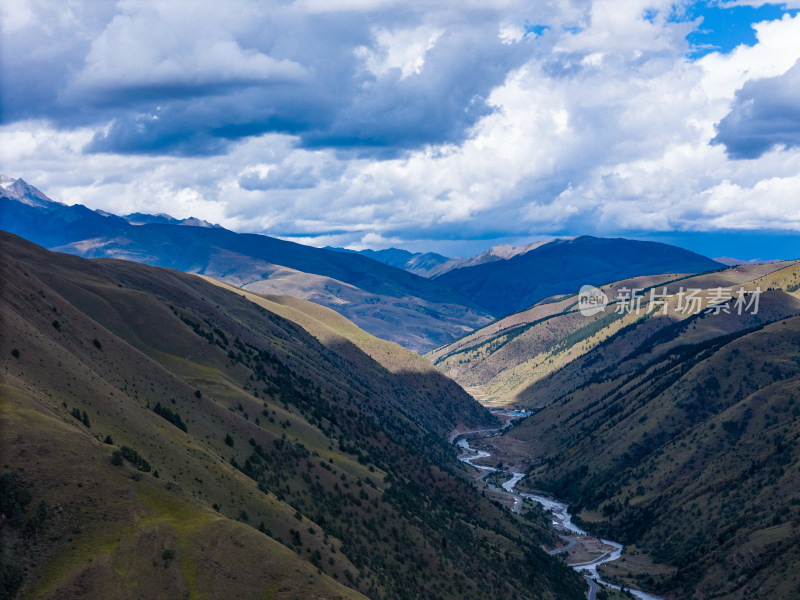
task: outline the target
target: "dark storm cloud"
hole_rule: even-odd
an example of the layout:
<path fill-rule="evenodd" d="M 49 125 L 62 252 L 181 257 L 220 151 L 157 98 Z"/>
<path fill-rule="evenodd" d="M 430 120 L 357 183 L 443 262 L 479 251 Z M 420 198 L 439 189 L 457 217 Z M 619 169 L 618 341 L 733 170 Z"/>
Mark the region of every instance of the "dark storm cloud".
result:
<path fill-rule="evenodd" d="M 730 157 L 740 159 L 755 159 L 777 146 L 788 148 L 800 146 L 800 60 L 794 66 L 781 76 L 749 81 L 737 92 L 731 112 L 716 125 L 717 134 L 711 143 L 724 145 L 727 153 Z"/>
<path fill-rule="evenodd" d="M 424 66 L 419 74 L 404 76 L 400 68 L 394 68 L 377 77 L 362 73 L 346 91 L 349 100 L 335 112 L 330 126 L 307 132 L 303 137 L 303 144 L 308 147 L 364 147 L 408 149 L 428 144 L 461 141 L 467 129 L 490 111 L 484 99 L 493 88 L 502 83 L 508 72 L 530 57 L 531 49 L 528 45 L 506 45 L 501 43 L 496 32 L 489 27 L 445 33 L 426 55 Z"/>
<path fill-rule="evenodd" d="M 233 7 L 251 16 L 235 20 L 218 5 L 206 4 L 202 11 L 220 11 L 217 17 L 199 12 L 184 14 L 145 2 L 130 2 L 73 36 L 57 27 L 41 27 L 41 38 L 55 50 L 43 61 L 30 42 L 36 31 L 30 28 L 18 33 L 19 46 L 10 37 L 4 47 L 2 101 L 4 123 L 39 117 L 63 128 L 87 125 L 104 126 L 84 150 L 91 152 L 142 154 L 206 155 L 225 152 L 231 142 L 268 132 L 298 135 L 300 146 L 351 149 L 360 155 L 390 156 L 425 144 L 461 141 L 475 121 L 490 111 L 484 98 L 515 67 L 531 56 L 531 44 L 501 44 L 495 21 L 464 20 L 444 29 L 435 44 L 422 54 L 422 66 L 411 74 L 391 65 L 379 73 L 369 71 L 360 49 L 379 59 L 394 51 L 379 44 L 375 31 L 413 30 L 421 24 L 419 16 L 407 9 L 353 16 L 349 13 L 305 14 L 280 5 L 267 10 L 245 2 Z"/>
<path fill-rule="evenodd" d="M 28 22 L 16 27 L 4 22 L 0 39 L 0 122 L 7 123 L 34 118 L 66 119 L 67 126 L 95 120 L 84 113 L 84 106 L 65 108 L 58 103 L 58 95 L 68 84 L 70 77 L 79 70 L 91 46 L 91 35 L 82 35 L 83 31 L 98 33 L 113 16 L 115 7 L 112 3 L 95 2 L 83 3 L 62 3 L 45 7 Z M 7 9 L 13 8 L 13 3 L 7 3 Z"/>
<path fill-rule="evenodd" d="M 223 152 L 232 141 L 269 132 L 299 134 L 325 125 L 330 105 L 325 99 L 307 92 L 294 100 L 294 90 L 272 86 L 253 87 L 230 90 L 220 94 L 204 95 L 198 92 L 181 98 L 174 94 L 168 99 L 162 98 L 151 104 L 133 92 L 126 106 L 121 107 L 107 129 L 99 131 L 87 147 L 87 152 L 108 152 L 152 154 L 205 155 Z M 150 94 L 149 90 L 143 93 L 146 99 Z"/>

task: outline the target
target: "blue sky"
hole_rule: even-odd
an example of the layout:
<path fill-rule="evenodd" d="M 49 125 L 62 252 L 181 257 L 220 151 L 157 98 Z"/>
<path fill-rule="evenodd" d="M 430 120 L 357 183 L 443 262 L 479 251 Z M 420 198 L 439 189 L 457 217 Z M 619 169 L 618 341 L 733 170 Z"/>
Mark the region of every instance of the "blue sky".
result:
<path fill-rule="evenodd" d="M 689 55 L 695 59 L 714 51 L 729 53 L 740 45 L 754 46 L 757 42 L 756 30 L 752 27 L 754 23 L 779 19 L 786 15 L 795 16 L 799 9 L 792 9 L 781 3 L 767 3 L 757 6 L 747 5 L 724 4 L 717 2 L 706 1 L 692 3 L 680 14 L 675 15 L 675 21 L 691 21 L 702 17 L 702 24 L 686 37 L 694 49 Z"/>
<path fill-rule="evenodd" d="M 6 175 L 24 178 L 58 200 L 120 213 L 136 211 L 200 217 L 239 231 L 262 232 L 321 246 L 398 247 L 456 255 L 477 252 L 493 244 L 581 234 L 681 239 L 698 251 L 752 258 L 800 256 L 800 77 L 800 1 L 675 2 L 664 0 L 439 1 L 339 0 L 192 2 L 144 0 L 80 1 L 21 0 L 1 4 L 0 162 Z"/>

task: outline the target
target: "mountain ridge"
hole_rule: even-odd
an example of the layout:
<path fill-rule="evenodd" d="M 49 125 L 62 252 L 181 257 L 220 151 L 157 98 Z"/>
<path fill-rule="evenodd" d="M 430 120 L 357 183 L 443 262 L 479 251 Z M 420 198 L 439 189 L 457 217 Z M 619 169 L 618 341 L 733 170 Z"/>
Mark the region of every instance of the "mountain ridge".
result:
<path fill-rule="evenodd" d="M 694 287 L 708 291 L 717 287 L 735 289 L 741 286 L 752 286 L 754 281 L 760 281 L 762 289 L 777 288 L 792 290 L 800 283 L 793 271 L 794 261 L 757 265 L 741 265 L 706 274 L 676 274 L 654 275 L 621 280 L 600 287 L 612 303 L 598 314 L 584 316 L 578 309 L 578 294 L 568 295 L 556 300 L 545 300 L 526 310 L 514 313 L 425 355 L 440 369 L 485 402 L 494 405 L 518 404 L 537 405 L 547 396 L 546 386 L 540 396 L 529 393 L 559 371 L 580 379 L 580 369 L 573 373 L 568 363 L 578 360 L 587 351 L 618 330 L 647 315 L 650 289 L 662 295 L 665 288 L 675 295 L 683 287 Z M 620 309 L 619 294 L 636 288 L 645 299 L 638 315 L 614 314 Z"/>
<path fill-rule="evenodd" d="M 168 216 L 134 214 L 120 217 L 78 205 L 68 206 L 53 202 L 30 185 L 6 178 L 0 189 L 0 226 L 49 248 L 86 257 L 112 257 L 209 275 L 256 293 L 293 295 L 330 307 L 372 333 L 421 353 L 447 344 L 494 320 L 529 307 L 546 297 L 573 292 L 584 283 L 600 284 L 627 276 L 671 272 L 694 272 L 722 268 L 720 264 L 678 247 L 658 243 L 584 236 L 534 242 L 522 246 L 498 245 L 470 258 L 452 259 L 432 253 L 420 254 L 397 249 L 358 252 L 315 248 L 258 234 L 237 233 L 193 219 L 178 221 Z"/>
<path fill-rule="evenodd" d="M 628 277 L 668 273 L 693 273 L 724 268 L 722 264 L 687 250 L 665 244 L 618 238 L 598 238 L 591 236 L 580 236 L 575 238 L 555 240 L 503 261 L 495 261 L 448 272 L 433 279 L 455 289 L 492 314 L 501 316 L 525 309 L 550 296 L 574 293 L 583 285 L 588 284 L 596 286 Z"/>
<path fill-rule="evenodd" d="M 326 247 L 334 251 L 358 253 L 389 265 L 397 267 L 427 278 L 435 278 L 447 272 L 454 270 L 500 260 L 505 260 L 525 253 L 548 243 L 553 240 L 531 242 L 523 245 L 516 246 L 506 243 L 496 245 L 475 255 L 466 257 L 448 257 L 432 252 L 412 252 L 404 249 L 390 248 L 379 250 L 366 249 L 360 250 Z"/>
<path fill-rule="evenodd" d="M 7 188 L 0 188 L 0 227 L 48 248 L 88 257 L 113 257 L 210 275 L 242 285 L 263 283 L 279 294 L 283 285 L 292 290 L 298 272 L 306 274 L 304 284 L 313 290 L 314 298 L 360 324 L 420 351 L 426 351 L 464 333 L 475 325 L 488 322 L 492 318 L 458 293 L 437 283 L 357 254 L 346 254 L 311 247 L 258 234 L 240 234 L 222 228 L 187 226 L 171 223 L 147 223 L 134 226 L 123 217 L 102 215 L 81 205 L 68 206 L 51 201 L 40 200 L 36 205 L 25 204 Z M 341 284 L 354 286 L 357 290 L 347 302 L 342 302 L 326 289 Z M 282 268 L 292 269 L 295 276 L 284 282 Z M 405 322 L 406 330 L 396 328 L 398 322 Z"/>

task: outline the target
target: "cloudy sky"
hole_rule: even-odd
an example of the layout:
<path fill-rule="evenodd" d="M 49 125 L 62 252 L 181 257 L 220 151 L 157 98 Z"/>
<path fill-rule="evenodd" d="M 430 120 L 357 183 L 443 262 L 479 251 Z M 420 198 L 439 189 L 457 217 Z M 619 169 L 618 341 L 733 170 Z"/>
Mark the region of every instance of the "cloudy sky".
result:
<path fill-rule="evenodd" d="M 0 167 L 6 175 L 25 179 L 55 199 L 122 214 L 137 211 L 204 218 L 238 231 L 262 232 L 316 245 L 432 249 L 451 255 L 470 253 L 500 242 L 521 242 L 559 235 L 615 235 L 673 240 L 709 253 L 757 255 L 760 243 L 764 254 L 800 255 L 800 0 L 774 4 L 757 1 L 675 2 L 664 0 L 479 0 L 398 2 L 380 0 L 210 1 L 118 0 L 8 0 L 2 3 L 0 63 Z"/>

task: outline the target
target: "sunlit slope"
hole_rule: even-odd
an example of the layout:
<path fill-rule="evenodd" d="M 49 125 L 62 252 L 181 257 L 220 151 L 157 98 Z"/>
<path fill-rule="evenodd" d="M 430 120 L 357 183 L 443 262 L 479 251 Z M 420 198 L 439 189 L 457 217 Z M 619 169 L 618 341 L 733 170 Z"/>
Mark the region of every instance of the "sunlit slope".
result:
<path fill-rule="evenodd" d="M 469 389 L 486 404 L 510 404 L 537 405 L 548 402 L 548 395 L 559 391 L 539 386 L 549 376 L 557 373 L 625 327 L 630 328 L 634 322 L 647 321 L 654 316 L 664 317 L 659 305 L 648 311 L 651 290 L 659 296 L 666 292 L 669 309 L 665 318 L 658 318 L 637 329 L 636 337 L 647 337 L 659 328 L 691 316 L 691 312 L 683 313 L 677 310 L 677 295 L 681 289 L 698 288 L 706 298 L 717 288 L 737 289 L 792 289 L 792 272 L 800 272 L 797 262 L 763 265 L 746 265 L 701 275 L 666 275 L 639 277 L 618 282 L 603 287 L 611 302 L 602 313 L 586 317 L 578 311 L 578 296 L 570 296 L 540 303 L 530 309 L 511 315 L 427 355 L 442 371 Z M 623 314 L 618 298 L 621 290 L 639 289 L 643 299 L 640 311 Z M 761 320 L 775 318 L 770 312 L 769 294 L 765 294 Z"/>
<path fill-rule="evenodd" d="M 444 301 L 436 302 L 404 293 L 395 294 L 370 292 L 327 276 L 303 272 L 253 259 L 234 252 L 225 252 L 217 255 L 202 272 L 209 276 L 257 294 L 268 295 L 287 295 L 327 307 L 332 307 L 348 320 L 356 322 L 380 338 L 396 341 L 413 350 L 422 352 L 458 337 L 491 321 L 489 315 L 480 311 Z"/>
<path fill-rule="evenodd" d="M 108 459 L 113 447 L 102 442 L 53 408 L 48 400 L 5 383 L 1 387 L 0 427 L 4 433 L 0 446 L 5 463 L 4 477 L 13 477 L 16 484 L 30 494 L 32 507 L 22 514 L 24 524 L 21 528 L 3 527 L 3 574 L 29 566 L 22 583 L 25 598 L 81 597 L 110 599 L 171 597 L 282 598 L 365 598 L 361 594 L 340 584 L 282 544 L 245 523 L 221 515 L 197 497 L 200 493 L 176 482 L 162 466 L 158 478 L 142 474 L 131 466 L 114 467 Z M 252 516 L 275 525 L 285 520 L 286 531 L 296 526 L 290 508 L 273 502 L 232 499 L 230 494 L 252 494 L 252 489 L 239 485 L 237 472 L 221 462 L 216 476 L 227 482 L 227 494 L 206 475 L 202 485 L 209 497 L 230 500 L 250 507 Z M 45 514 L 35 533 L 26 531 L 44 501 Z M 104 424 L 104 432 L 117 429 Z M 193 471 L 203 477 L 202 469 Z M 138 444 L 144 450 L 150 444 Z"/>
<path fill-rule="evenodd" d="M 526 523 L 480 496 L 466 476 L 444 436 L 452 426 L 492 424 L 493 418 L 467 396 L 436 398 L 434 382 L 415 389 L 400 371 L 394 373 L 350 343 L 345 354 L 252 299 L 184 273 L 107 259 L 92 261 L 48 252 L 8 234 L 2 234 L 3 321 L 0 356 L 3 379 L 3 500 L 15 516 L 2 533 L 3 566 L 14 581 L 21 574 L 24 593 L 34 597 L 73 596 L 83 589 L 88 597 L 167 597 L 268 597 L 348 597 L 358 591 L 372 598 L 457 598 L 472 597 L 579 598 L 583 583 L 538 548 L 553 538 L 539 524 Z M 18 553 L 16 543 L 31 547 L 31 552 Z"/>

